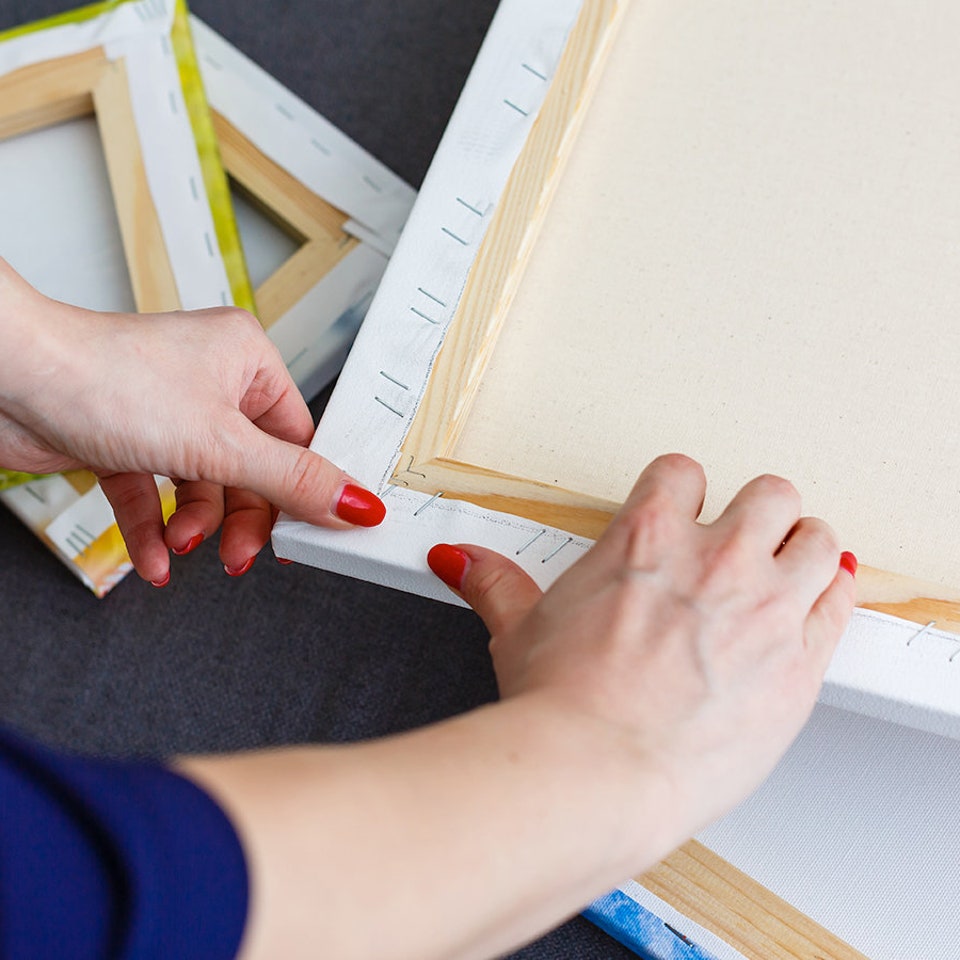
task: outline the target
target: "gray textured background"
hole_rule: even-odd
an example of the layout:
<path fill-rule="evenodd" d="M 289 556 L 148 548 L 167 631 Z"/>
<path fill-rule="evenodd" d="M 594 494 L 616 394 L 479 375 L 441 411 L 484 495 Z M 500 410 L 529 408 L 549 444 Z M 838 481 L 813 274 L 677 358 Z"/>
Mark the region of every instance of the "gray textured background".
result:
<path fill-rule="evenodd" d="M 182 752 L 230 750 L 272 744 L 353 740 L 391 733 L 447 717 L 496 697 L 482 624 L 469 612 L 296 565 L 281 567 L 267 548 L 247 575 L 234 581 L 223 574 L 213 541 L 175 562 L 170 586 L 159 591 L 131 576 L 99 602 L 5 509 L 0 509 L 0 720 L 51 743 L 104 754 L 161 756 Z M 447 0 L 193 0 L 192 10 L 409 182 L 419 186 L 495 8 L 494 0 L 452 3 Z M 614 960 L 633 956 L 579 917 L 516 955 L 524 960 Z M 78 5 L 53 0 L 0 0 L 0 30 Z M 312 405 L 316 416 L 322 411 L 323 397 Z"/>

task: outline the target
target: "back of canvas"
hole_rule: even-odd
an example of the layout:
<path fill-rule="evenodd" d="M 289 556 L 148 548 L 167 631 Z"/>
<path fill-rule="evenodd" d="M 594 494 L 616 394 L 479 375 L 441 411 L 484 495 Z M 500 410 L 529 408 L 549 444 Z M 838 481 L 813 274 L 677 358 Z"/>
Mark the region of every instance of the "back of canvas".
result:
<path fill-rule="evenodd" d="M 639 469 L 658 453 L 681 449 L 704 462 L 711 483 L 705 515 L 711 518 L 743 482 L 764 471 L 786 475 L 802 490 L 805 511 L 825 516 L 867 565 L 957 586 L 960 440 L 960 393 L 951 386 L 960 346 L 960 186 L 954 170 L 960 151 L 959 59 L 960 9 L 946 2 L 837 5 L 821 0 L 801 5 L 638 1 L 631 6 L 455 455 L 458 460 L 608 498 L 622 499 Z"/>

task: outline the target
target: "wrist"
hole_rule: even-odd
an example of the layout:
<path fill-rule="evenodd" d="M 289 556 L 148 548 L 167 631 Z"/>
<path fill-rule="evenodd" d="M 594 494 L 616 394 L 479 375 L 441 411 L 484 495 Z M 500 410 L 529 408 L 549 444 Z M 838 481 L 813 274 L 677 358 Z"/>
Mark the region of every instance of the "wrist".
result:
<path fill-rule="evenodd" d="M 51 383 L 63 382 L 68 374 L 66 369 L 70 355 L 72 336 L 79 318 L 63 315 L 69 308 L 43 296 L 18 275 L 6 261 L 0 259 L 0 334 L 4 347 L 0 354 L 0 402 L 5 401 L 9 404 L 26 403 Z"/>
<path fill-rule="evenodd" d="M 5 260 L 0 259 L 0 337 L 3 343 L 3 349 L 0 353 L 0 399 L 16 400 L 25 392 L 32 372 L 37 366 L 39 353 L 46 350 L 47 339 L 42 318 L 34 315 L 39 312 L 31 301 L 37 295 L 16 273 Z"/>
<path fill-rule="evenodd" d="M 515 725 L 522 741 L 555 771 L 556 787 L 581 806 L 580 815 L 591 824 L 598 863 L 606 864 L 615 882 L 654 865 L 689 837 L 690 826 L 678 801 L 677 785 L 655 750 L 647 750 L 632 731 L 609 720 L 576 707 L 560 691 L 540 690 L 525 693 L 505 702 L 516 711 Z"/>

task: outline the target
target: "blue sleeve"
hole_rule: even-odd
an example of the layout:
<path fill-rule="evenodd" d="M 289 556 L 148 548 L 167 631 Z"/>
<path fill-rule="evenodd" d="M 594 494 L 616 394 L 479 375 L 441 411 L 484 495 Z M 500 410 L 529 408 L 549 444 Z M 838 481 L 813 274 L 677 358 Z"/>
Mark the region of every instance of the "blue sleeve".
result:
<path fill-rule="evenodd" d="M 6 960 L 106 960 L 167 960 L 228 960 L 237 954 L 247 913 L 248 883 L 244 858 L 237 835 L 221 809 L 197 786 L 157 764 L 83 759 L 42 748 L 0 728 L 0 956 Z"/>

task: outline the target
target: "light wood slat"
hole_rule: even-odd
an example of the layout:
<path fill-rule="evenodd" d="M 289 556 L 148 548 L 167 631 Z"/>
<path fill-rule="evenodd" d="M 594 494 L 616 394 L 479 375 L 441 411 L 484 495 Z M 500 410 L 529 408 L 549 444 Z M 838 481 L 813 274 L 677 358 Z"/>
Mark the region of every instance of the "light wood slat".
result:
<path fill-rule="evenodd" d="M 74 55 L 27 66 L 0 77 L 0 140 L 25 133 L 71 119 L 91 114 L 94 108 L 92 92 L 109 64 L 100 48 Z"/>
<path fill-rule="evenodd" d="M 614 40 L 626 3 L 622 0 L 587 0 L 569 39 L 554 80 L 505 189 L 477 255 L 426 392 L 404 444 L 402 463 L 412 458 L 417 470 L 430 476 L 434 461 L 449 455 L 462 427 L 514 295 L 564 166 Z"/>
<path fill-rule="evenodd" d="M 126 70 L 122 59 L 109 63 L 94 90 L 94 102 L 135 300 L 139 312 L 160 312 L 180 309 L 180 299 L 156 208 L 149 188 L 128 87 Z"/>
<path fill-rule="evenodd" d="M 718 936 L 750 960 L 869 960 L 865 956 L 698 842 L 690 841 L 650 871 L 636 879 L 638 883 L 694 921 Z"/>
<path fill-rule="evenodd" d="M 213 120 L 224 166 L 228 173 L 271 213 L 280 219 L 280 226 L 290 228 L 304 240 L 330 237 L 339 240 L 348 216 L 312 191 L 262 152 L 222 115 L 213 110 Z"/>
<path fill-rule="evenodd" d="M 343 233 L 339 239 L 331 236 L 326 236 L 311 240 L 303 246 L 254 291 L 260 322 L 267 330 L 330 272 L 345 257 L 358 245 L 359 241 Z"/>

